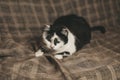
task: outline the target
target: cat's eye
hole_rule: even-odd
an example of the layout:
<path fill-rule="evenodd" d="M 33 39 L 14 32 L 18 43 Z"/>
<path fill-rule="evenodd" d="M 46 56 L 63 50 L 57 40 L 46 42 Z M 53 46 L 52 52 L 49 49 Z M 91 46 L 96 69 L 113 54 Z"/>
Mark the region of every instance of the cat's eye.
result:
<path fill-rule="evenodd" d="M 57 45 L 57 43 L 60 43 L 56 37 L 54 40 L 54 44 Z"/>
<path fill-rule="evenodd" d="M 53 34 L 54 33 L 50 33 L 48 30 L 47 33 L 46 39 L 51 42 L 51 38 Z"/>
<path fill-rule="evenodd" d="M 51 42 L 51 35 L 49 33 L 46 38 L 47 40 Z"/>

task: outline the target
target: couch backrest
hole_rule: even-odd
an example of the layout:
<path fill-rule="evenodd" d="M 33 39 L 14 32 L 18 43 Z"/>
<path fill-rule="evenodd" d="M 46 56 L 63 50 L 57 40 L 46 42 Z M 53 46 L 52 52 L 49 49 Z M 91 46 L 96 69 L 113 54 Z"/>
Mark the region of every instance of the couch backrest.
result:
<path fill-rule="evenodd" d="M 120 14 L 120 1 L 118 0 L 0 0 L 0 34 L 1 39 L 0 40 L 4 40 L 7 38 L 12 38 L 15 40 L 19 40 L 27 36 L 28 35 L 32 35 L 38 32 L 39 34 L 40 27 L 44 25 L 42 24 L 51 24 L 57 17 L 68 14 L 76 14 L 84 17 L 90 24 L 91 25 L 99 25 L 110 26 L 118 24 L 120 19 L 119 20 Z"/>

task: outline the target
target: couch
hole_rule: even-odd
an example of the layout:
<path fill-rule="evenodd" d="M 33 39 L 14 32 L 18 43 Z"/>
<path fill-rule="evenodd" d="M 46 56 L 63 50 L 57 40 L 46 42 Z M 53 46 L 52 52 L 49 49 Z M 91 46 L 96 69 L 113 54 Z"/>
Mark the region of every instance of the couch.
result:
<path fill-rule="evenodd" d="M 118 0 L 0 0 L 0 80 L 120 80 L 120 1 Z M 93 32 L 92 35 L 92 39 L 90 43 L 86 45 L 80 50 L 73 55 L 69 57 L 59 60 L 55 58 L 51 55 L 45 55 L 36 58 L 34 54 L 35 53 L 32 48 L 31 44 L 29 43 L 29 39 L 34 38 L 34 36 L 39 36 L 41 33 L 41 28 L 45 24 L 52 24 L 55 19 L 63 15 L 67 15 L 68 14 L 75 14 L 84 17 L 92 27 L 93 26 L 101 25 L 105 27 L 106 29 L 106 33 L 104 34 L 99 33 L 101 32 Z"/>

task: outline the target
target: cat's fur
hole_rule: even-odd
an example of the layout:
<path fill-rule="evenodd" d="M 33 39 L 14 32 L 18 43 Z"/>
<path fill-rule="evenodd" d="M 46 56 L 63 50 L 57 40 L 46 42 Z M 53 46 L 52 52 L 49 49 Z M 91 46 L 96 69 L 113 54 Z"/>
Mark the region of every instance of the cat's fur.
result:
<path fill-rule="evenodd" d="M 88 43 L 90 43 L 91 37 L 91 32 L 94 31 L 98 30 L 102 32 L 103 33 L 105 33 L 105 28 L 101 26 L 92 27 L 92 29 L 83 17 L 80 17 L 76 15 L 65 15 L 67 16 L 58 17 L 60 18 L 56 19 L 52 25 L 46 25 L 46 28 L 45 26 L 43 34 L 42 36 L 45 43 L 47 47 L 48 48 L 52 50 L 54 50 L 55 54 L 55 57 L 59 59 L 63 59 L 61 58 L 71 55 L 82 48 L 82 47 Z"/>

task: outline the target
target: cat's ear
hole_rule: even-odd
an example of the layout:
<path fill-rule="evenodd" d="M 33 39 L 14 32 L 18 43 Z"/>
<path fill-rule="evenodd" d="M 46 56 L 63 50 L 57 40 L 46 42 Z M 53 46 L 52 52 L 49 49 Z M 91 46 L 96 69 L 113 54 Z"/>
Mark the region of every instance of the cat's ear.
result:
<path fill-rule="evenodd" d="M 52 25 L 49 25 L 45 24 L 44 27 L 44 31 L 49 31 L 50 30 L 50 26 Z"/>
<path fill-rule="evenodd" d="M 61 32 L 63 35 L 67 36 L 68 34 L 68 29 L 67 28 L 63 28 Z"/>

